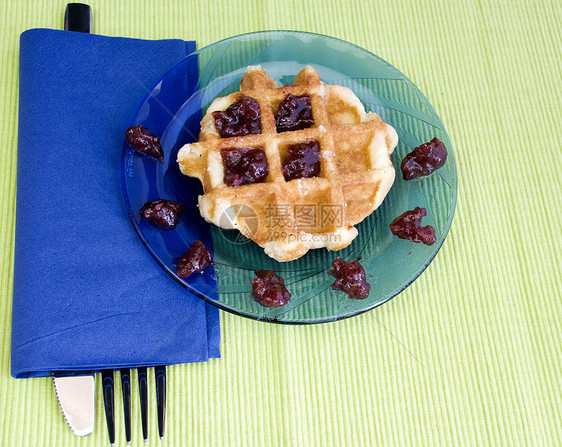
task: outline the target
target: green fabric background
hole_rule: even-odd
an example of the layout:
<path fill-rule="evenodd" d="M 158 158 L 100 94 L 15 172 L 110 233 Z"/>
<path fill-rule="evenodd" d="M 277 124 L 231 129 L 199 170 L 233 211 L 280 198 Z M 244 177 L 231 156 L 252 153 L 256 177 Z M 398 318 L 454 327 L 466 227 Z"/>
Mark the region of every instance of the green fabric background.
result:
<path fill-rule="evenodd" d="M 438 256 L 420 278 L 403 293 L 378 309 L 342 322 L 306 327 L 265 324 L 222 313 L 222 358 L 205 363 L 170 367 L 167 435 L 164 442 L 157 441 L 154 408 L 151 414 L 151 445 L 228 446 L 426 446 L 562 446 L 561 302 L 562 132 L 562 5 L 558 0 L 533 2 L 355 1 L 155 1 L 93 0 L 95 33 L 114 36 L 197 39 L 199 47 L 235 34 L 264 29 L 297 29 L 327 34 L 360 45 L 395 65 L 419 86 L 439 113 L 452 140 L 458 165 L 459 197 L 453 227 Z M 65 1 L 6 1 L 0 3 L 0 140 L 0 254 L 0 425 L 0 446 L 108 446 L 100 387 L 98 391 L 95 433 L 83 439 L 73 436 L 62 418 L 50 378 L 15 380 L 9 376 L 10 332 L 16 180 L 19 33 L 31 27 L 62 28 Z M 133 445 L 142 445 L 137 400 L 134 405 Z M 118 445 L 125 445 L 121 405 L 116 407 Z"/>

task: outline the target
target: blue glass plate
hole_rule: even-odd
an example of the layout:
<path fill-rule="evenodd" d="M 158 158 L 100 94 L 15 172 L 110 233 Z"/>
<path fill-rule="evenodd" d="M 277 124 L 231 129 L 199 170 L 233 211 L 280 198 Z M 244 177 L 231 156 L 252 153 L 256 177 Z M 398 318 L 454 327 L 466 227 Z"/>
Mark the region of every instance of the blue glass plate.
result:
<path fill-rule="evenodd" d="M 160 265 L 178 282 L 199 297 L 222 309 L 250 318 L 283 323 L 315 323 L 332 321 L 352 316 L 380 305 L 403 290 L 422 273 L 436 255 L 448 232 L 453 218 L 457 191 L 456 167 L 451 142 L 435 110 L 416 86 L 394 67 L 366 50 L 344 41 L 325 36 L 303 32 L 269 31 L 236 36 L 210 45 L 187 57 L 166 73 L 142 103 L 131 125 L 142 124 L 160 137 L 165 154 L 164 165 L 152 158 L 140 156 L 124 144 L 121 175 L 125 205 L 141 240 Z M 325 83 L 349 86 L 363 103 L 367 111 L 375 112 L 396 129 L 400 141 L 391 158 L 397 171 L 395 182 L 383 204 L 370 216 L 358 225 L 359 235 L 350 246 L 336 253 L 324 249 L 310 250 L 303 258 L 287 263 L 280 263 L 266 256 L 261 248 L 234 230 L 224 230 L 204 222 L 197 209 L 197 196 L 202 193 L 200 181 L 181 175 L 176 162 L 177 151 L 186 143 L 197 141 L 200 120 L 213 99 L 239 90 L 240 81 L 248 65 L 260 64 L 274 80 L 282 84 L 291 84 L 296 74 L 306 65 L 312 65 Z M 401 179 L 400 162 L 413 148 L 436 137 L 445 143 L 449 154 L 445 165 L 429 177 L 407 182 Z M 348 261 L 360 257 L 372 288 L 369 297 L 362 300 L 351 300 L 342 292 L 331 290 L 333 278 L 326 272 L 337 255 Z M 283 276 L 293 298 L 283 308 L 266 308 L 253 300 L 250 283 L 256 269 L 271 269 Z M 389 225 L 395 217 L 417 206 L 426 207 L 428 215 L 422 222 L 435 227 L 437 242 L 430 246 L 399 239 L 391 234 Z M 214 249 L 215 266 L 201 275 L 193 275 L 184 281 L 175 274 L 175 262 L 197 238 Z M 184 203 L 186 208 L 176 229 L 162 230 L 140 218 L 139 210 L 146 201 L 163 198 Z M 194 90 L 187 80 L 196 75 L 200 78 Z"/>

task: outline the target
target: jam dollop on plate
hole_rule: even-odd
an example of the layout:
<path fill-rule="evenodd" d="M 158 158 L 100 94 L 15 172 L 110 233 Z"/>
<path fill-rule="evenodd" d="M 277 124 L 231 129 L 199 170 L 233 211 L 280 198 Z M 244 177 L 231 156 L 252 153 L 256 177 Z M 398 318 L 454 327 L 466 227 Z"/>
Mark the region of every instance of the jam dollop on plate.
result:
<path fill-rule="evenodd" d="M 215 120 L 215 125 L 217 130 L 222 138 L 237 137 L 252 134 L 257 134 L 261 133 L 261 124 L 260 120 L 261 114 L 261 110 L 258 102 L 254 99 L 247 96 L 243 96 L 230 106 L 224 111 L 216 111 L 212 113 Z"/>
<path fill-rule="evenodd" d="M 287 304 L 291 296 L 291 295 L 286 288 L 283 278 L 279 276 L 270 270 L 256 270 L 255 273 L 258 277 L 251 281 L 253 293 L 253 295 L 256 301 L 266 307 L 281 307 Z"/>
<path fill-rule="evenodd" d="M 208 266 L 212 265 L 213 261 L 211 254 L 200 240 L 196 240 L 190 247 L 186 253 L 176 260 L 177 267 L 176 272 L 179 277 L 186 278 L 195 272 L 202 273 Z"/>
<path fill-rule="evenodd" d="M 180 213 L 184 210 L 184 206 L 181 204 L 176 202 L 163 199 L 156 199 L 148 202 L 144 204 L 140 211 L 142 217 L 147 220 L 162 228 L 172 228 L 177 225 Z"/>
<path fill-rule="evenodd" d="M 146 128 L 139 124 L 138 126 L 130 127 L 126 130 L 126 140 L 129 145 L 140 153 L 157 158 L 161 162 L 163 162 L 164 156 L 159 137 L 152 134 L 149 129 Z"/>
<path fill-rule="evenodd" d="M 264 150 L 260 148 L 234 148 L 230 149 L 225 149 L 221 150 L 224 167 L 224 181 L 227 186 L 236 187 L 247 184 L 258 183 L 265 181 L 269 171 L 268 162 Z"/>
<path fill-rule="evenodd" d="M 350 299 L 363 299 L 369 296 L 370 290 L 370 285 L 366 280 L 366 276 L 364 268 L 361 265 L 358 260 L 354 260 L 347 263 L 341 257 L 337 257 L 331 265 L 333 269 L 328 272 L 337 279 L 333 284 L 331 289 L 340 290 L 348 294 Z"/>
<path fill-rule="evenodd" d="M 319 143 L 315 140 L 289 145 L 287 148 L 289 155 L 285 160 L 282 167 L 285 180 L 288 181 L 299 178 L 308 178 L 318 176 L 321 167 L 320 160 L 320 156 Z"/>
<path fill-rule="evenodd" d="M 296 96 L 289 94 L 279 105 L 276 120 L 276 126 L 277 132 L 293 131 L 308 128 L 314 125 L 315 122 L 312 115 L 312 109 L 310 101 L 311 97 L 307 94 L 300 96 Z"/>
<path fill-rule="evenodd" d="M 390 225 L 391 232 L 400 238 L 409 240 L 417 243 L 422 242 L 427 245 L 431 245 L 436 242 L 435 229 L 430 225 L 422 227 L 421 222 L 422 218 L 427 215 L 426 208 L 415 207 L 414 210 L 407 211 L 395 219 L 393 221 Z"/>
<path fill-rule="evenodd" d="M 404 180 L 409 180 L 429 175 L 430 174 L 444 165 L 447 158 L 447 151 L 445 145 L 435 136 L 432 140 L 417 147 L 410 153 L 405 156 L 401 164 L 401 168 Z"/>

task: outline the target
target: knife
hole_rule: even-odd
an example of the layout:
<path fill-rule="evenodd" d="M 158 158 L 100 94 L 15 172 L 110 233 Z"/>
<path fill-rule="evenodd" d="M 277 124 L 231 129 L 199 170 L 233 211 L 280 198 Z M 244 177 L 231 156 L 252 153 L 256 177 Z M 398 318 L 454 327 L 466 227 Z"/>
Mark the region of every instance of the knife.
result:
<path fill-rule="evenodd" d="M 93 432 L 95 416 L 95 380 L 94 371 L 83 371 L 73 372 L 53 371 L 52 374 L 55 392 L 65 420 L 75 435 L 80 436 L 85 436 Z M 65 9 L 64 30 L 87 33 L 91 33 L 91 6 L 79 3 L 69 3 Z"/>

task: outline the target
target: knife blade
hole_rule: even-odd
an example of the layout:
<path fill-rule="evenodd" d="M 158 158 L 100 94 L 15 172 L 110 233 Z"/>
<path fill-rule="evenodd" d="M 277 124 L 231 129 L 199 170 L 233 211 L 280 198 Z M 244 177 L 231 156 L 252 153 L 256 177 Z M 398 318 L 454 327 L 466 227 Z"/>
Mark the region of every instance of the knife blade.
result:
<path fill-rule="evenodd" d="M 54 387 L 61 410 L 67 423 L 76 436 L 85 436 L 93 432 L 95 418 L 95 377 L 93 371 L 81 371 L 75 372 L 53 371 L 52 373 Z M 64 21 L 64 30 L 87 33 L 91 32 L 91 9 L 89 5 L 78 3 L 69 3 L 66 7 Z"/>
<path fill-rule="evenodd" d="M 93 371 L 82 371 L 75 373 L 58 371 L 53 371 L 52 374 L 54 387 L 62 413 L 67 423 L 75 435 L 80 436 L 85 436 L 91 433 L 94 429 L 95 415 L 95 377 Z"/>

